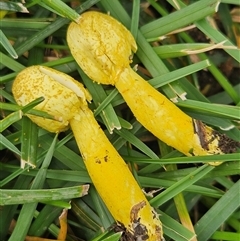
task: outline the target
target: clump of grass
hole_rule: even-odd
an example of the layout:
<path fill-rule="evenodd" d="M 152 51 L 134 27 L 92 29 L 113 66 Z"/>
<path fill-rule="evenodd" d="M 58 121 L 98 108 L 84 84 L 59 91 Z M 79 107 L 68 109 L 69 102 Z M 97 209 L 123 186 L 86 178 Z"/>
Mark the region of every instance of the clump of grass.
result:
<path fill-rule="evenodd" d="M 30 1 L 24 6 L 30 13 L 21 13 L 18 4 L 4 5 L 1 22 L 1 77 L 1 122 L 0 126 L 1 160 L 1 185 L 0 240 L 20 241 L 34 236 L 57 239 L 60 231 L 66 230 L 64 225 L 59 226 L 58 218 L 63 208 L 68 209 L 68 219 L 67 240 L 118 240 L 121 233 L 115 234 L 109 230 L 114 221 L 91 182 L 70 130 L 58 136 L 49 133 L 33 124 L 24 114 L 30 112 L 39 115 L 44 115 L 31 109 L 42 100 L 37 100 L 23 109 L 16 105 L 11 92 L 11 84 L 18 72 L 28 66 L 39 64 L 52 67 L 70 75 L 85 85 L 93 96 L 92 110 L 111 142 L 129 165 L 140 186 L 149 192 L 148 198 L 159 214 L 163 225 L 164 235 L 167 240 L 238 240 L 240 235 L 239 224 L 239 196 L 240 182 L 238 181 L 240 172 L 239 152 L 218 156 L 186 157 L 155 138 L 142 127 L 135 119 L 122 98 L 114 87 L 104 86 L 93 83 L 79 68 L 71 55 L 66 42 L 66 30 L 70 20 L 77 21 L 79 15 L 72 10 L 75 6 L 78 13 L 91 9 L 107 12 L 120 21 L 133 33 L 138 45 L 138 51 L 133 60 L 133 67 L 137 64 L 139 73 L 189 115 L 204 122 L 235 140 L 239 141 L 239 105 L 240 101 L 239 68 L 239 23 L 235 16 L 237 1 L 222 1 L 217 9 L 219 2 L 215 0 L 203 0 L 186 4 L 181 1 L 142 1 L 118 1 L 112 0 L 92 1 L 68 1 L 69 7 L 64 4 L 59 8 L 46 1 Z M 89 194 L 81 197 L 80 188 L 86 183 L 90 184 Z M 29 166 L 20 167 L 20 159 L 28 161 Z M 224 162 L 216 167 L 207 164 L 214 161 Z M 69 187 L 69 195 L 66 199 L 67 191 Z M 51 191 L 56 190 L 57 194 Z"/>

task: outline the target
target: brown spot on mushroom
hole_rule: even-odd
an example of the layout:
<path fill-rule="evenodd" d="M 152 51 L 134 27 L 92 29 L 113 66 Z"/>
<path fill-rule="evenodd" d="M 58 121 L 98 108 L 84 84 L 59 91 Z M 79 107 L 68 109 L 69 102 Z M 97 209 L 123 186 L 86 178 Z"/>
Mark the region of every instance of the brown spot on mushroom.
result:
<path fill-rule="evenodd" d="M 99 159 L 95 159 L 95 161 L 97 164 L 101 164 L 101 160 Z"/>
<path fill-rule="evenodd" d="M 146 200 L 145 202 L 144 200 L 134 205 L 131 210 L 130 214 L 130 218 L 131 222 L 133 222 L 137 220 L 138 220 L 138 214 L 141 209 L 146 205 Z"/>
<path fill-rule="evenodd" d="M 208 150 L 209 150 L 208 146 L 208 142 L 206 138 L 206 135 L 204 125 L 201 121 L 197 120 L 194 120 L 193 118 L 193 124 L 195 133 L 198 135 L 200 142 L 201 145 L 203 149 Z"/>
<path fill-rule="evenodd" d="M 215 140 L 217 139 L 218 141 L 218 148 L 221 152 L 226 154 L 229 153 L 233 153 L 237 151 L 237 148 L 240 148 L 240 142 L 231 139 L 226 135 L 219 132 L 215 130 L 212 131 L 212 134 L 211 139 L 207 140 L 206 136 L 210 134 L 207 134 L 206 131 L 206 127 L 201 121 L 197 120 L 193 120 L 194 129 L 196 134 L 198 135 L 202 148 L 206 150 L 209 150 L 209 144 L 210 144 Z M 218 153 L 217 151 L 216 154 Z"/>
<path fill-rule="evenodd" d="M 221 151 L 226 154 L 228 153 L 232 153 L 236 152 L 239 147 L 240 149 L 240 142 L 238 141 L 233 140 L 229 138 L 229 137 L 224 134 L 220 133 L 216 131 L 214 131 L 213 134 L 218 137 L 218 146 Z"/>

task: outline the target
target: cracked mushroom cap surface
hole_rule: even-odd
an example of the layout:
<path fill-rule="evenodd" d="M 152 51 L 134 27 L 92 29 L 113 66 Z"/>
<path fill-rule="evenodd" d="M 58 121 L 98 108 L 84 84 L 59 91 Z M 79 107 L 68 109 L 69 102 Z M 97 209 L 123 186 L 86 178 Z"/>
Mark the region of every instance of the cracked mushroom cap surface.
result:
<path fill-rule="evenodd" d="M 92 80 L 102 84 L 109 84 L 114 85 L 120 75 L 125 68 L 129 68 L 129 65 L 132 61 L 132 51 L 136 53 L 137 46 L 132 34 L 118 21 L 109 15 L 94 11 L 90 11 L 82 14 L 78 24 L 73 22 L 69 26 L 67 32 L 67 41 L 72 54 L 76 61 L 82 69 Z"/>
<path fill-rule="evenodd" d="M 68 75 L 53 69 L 43 66 L 32 66 L 25 69 L 18 74 L 13 83 L 12 89 L 13 95 L 16 101 L 20 106 L 24 106 L 36 99 L 40 97 L 44 97 L 44 101 L 37 105 L 34 109 L 45 111 L 57 120 L 48 119 L 41 117 L 28 114 L 28 117 L 38 125 L 48 131 L 57 133 L 68 129 L 69 124 L 69 120 L 71 120 L 82 104 L 83 105 L 87 105 L 87 101 L 91 101 L 91 96 L 83 86 L 83 85 Z"/>

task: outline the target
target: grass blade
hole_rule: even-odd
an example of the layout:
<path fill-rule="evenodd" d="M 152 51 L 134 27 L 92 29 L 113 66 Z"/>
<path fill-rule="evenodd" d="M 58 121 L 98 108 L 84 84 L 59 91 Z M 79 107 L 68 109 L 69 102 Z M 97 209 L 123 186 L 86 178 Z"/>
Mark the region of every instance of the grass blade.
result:
<path fill-rule="evenodd" d="M 205 175 L 214 169 L 214 168 L 215 167 L 211 166 L 204 165 L 191 173 L 191 174 L 183 178 L 179 181 L 170 187 L 160 194 L 155 197 L 150 201 L 151 205 L 155 206 L 159 206 L 167 201 L 176 195 L 181 192 L 188 187 L 200 179 Z"/>
<path fill-rule="evenodd" d="M 58 0 L 50 1 L 52 0 L 42 0 L 39 4 L 44 7 L 47 7 L 49 10 L 54 12 L 63 17 L 65 17 L 73 21 L 78 22 L 80 17 L 80 15 L 67 5 L 62 1 Z"/>
<path fill-rule="evenodd" d="M 196 2 L 189 5 L 179 10 L 174 13 L 170 14 L 165 17 L 161 18 L 150 23 L 146 24 L 140 28 L 143 35 L 147 38 L 154 38 L 162 36 L 167 33 L 185 26 L 201 19 L 215 12 L 216 10 L 217 5 L 219 4 L 219 0 L 203 0 L 200 2 Z"/>
<path fill-rule="evenodd" d="M 85 194 L 86 196 L 89 186 L 90 185 L 84 185 L 82 186 L 75 186 L 71 187 L 54 189 L 26 190 L 16 190 L 10 189 L 12 190 L 2 189 L 1 191 L 1 195 L 2 199 L 1 200 L 0 205 L 8 205 L 21 204 L 37 202 L 41 202 L 43 203 L 48 202 L 54 200 L 62 200 L 66 199 L 66 200 L 84 196 Z"/>
<path fill-rule="evenodd" d="M 33 216 L 34 213 L 37 206 L 37 202 L 32 203 L 24 204 L 19 215 L 18 220 L 11 236 L 8 241 L 16 241 L 14 240 L 24 241 L 26 235 L 30 226 Z M 51 159 L 53 155 L 54 149 L 57 139 L 57 135 L 56 135 L 54 140 L 52 143 L 51 147 L 48 152 L 45 159 L 44 159 L 43 163 L 32 184 L 31 189 L 38 189 L 42 188 L 43 185 L 46 177 L 47 169 L 50 163 Z"/>
<path fill-rule="evenodd" d="M 224 194 L 222 198 L 220 198 L 204 216 L 199 220 L 195 226 L 195 230 L 198 236 L 198 240 L 201 241 L 205 241 L 209 240 L 209 239 L 220 226 L 221 224 L 225 222 L 236 209 L 239 208 L 239 199 L 240 181 L 238 181 Z"/>

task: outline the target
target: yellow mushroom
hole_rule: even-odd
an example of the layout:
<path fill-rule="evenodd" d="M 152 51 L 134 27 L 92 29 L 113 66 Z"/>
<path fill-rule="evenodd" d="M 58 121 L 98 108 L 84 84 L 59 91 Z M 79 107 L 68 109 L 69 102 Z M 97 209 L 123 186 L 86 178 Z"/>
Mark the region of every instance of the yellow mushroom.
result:
<path fill-rule="evenodd" d="M 37 98 L 42 96 L 46 99 L 36 107 L 36 109 L 45 111 L 51 115 L 60 118 L 61 122 L 31 115 L 28 115 L 30 119 L 46 130 L 56 133 L 67 129 L 69 124 L 73 132 L 88 172 L 98 192 L 116 221 L 124 230 L 128 240 L 138 240 L 159 241 L 164 240 L 162 234 L 162 226 L 158 217 L 150 205 L 131 173 L 126 164 L 118 153 L 111 144 L 98 124 L 94 117 L 92 111 L 88 108 L 87 101 L 92 100 L 89 94 L 82 85 L 71 77 L 65 74 L 50 68 L 41 66 L 33 66 L 27 68 L 18 74 L 13 84 L 12 90 L 14 97 L 18 104 L 22 106 L 27 104 Z"/>
<path fill-rule="evenodd" d="M 78 24 L 73 22 L 70 25 L 67 32 L 67 41 L 72 54 L 76 61 L 82 69 L 92 80 L 102 84 L 108 84 L 115 85 L 118 90 L 121 94 L 137 119 L 142 125 L 162 141 L 178 150 L 188 156 L 195 155 L 207 155 L 228 153 L 230 146 L 227 144 L 229 140 L 225 135 L 221 135 L 211 128 L 205 125 L 201 122 L 193 119 L 182 111 L 163 95 L 151 86 L 148 82 L 143 79 L 130 67 L 132 52 L 136 52 L 137 48 L 136 42 L 130 32 L 119 22 L 110 16 L 99 12 L 90 11 L 82 14 Z M 220 163 L 211 163 L 215 165 Z"/>

